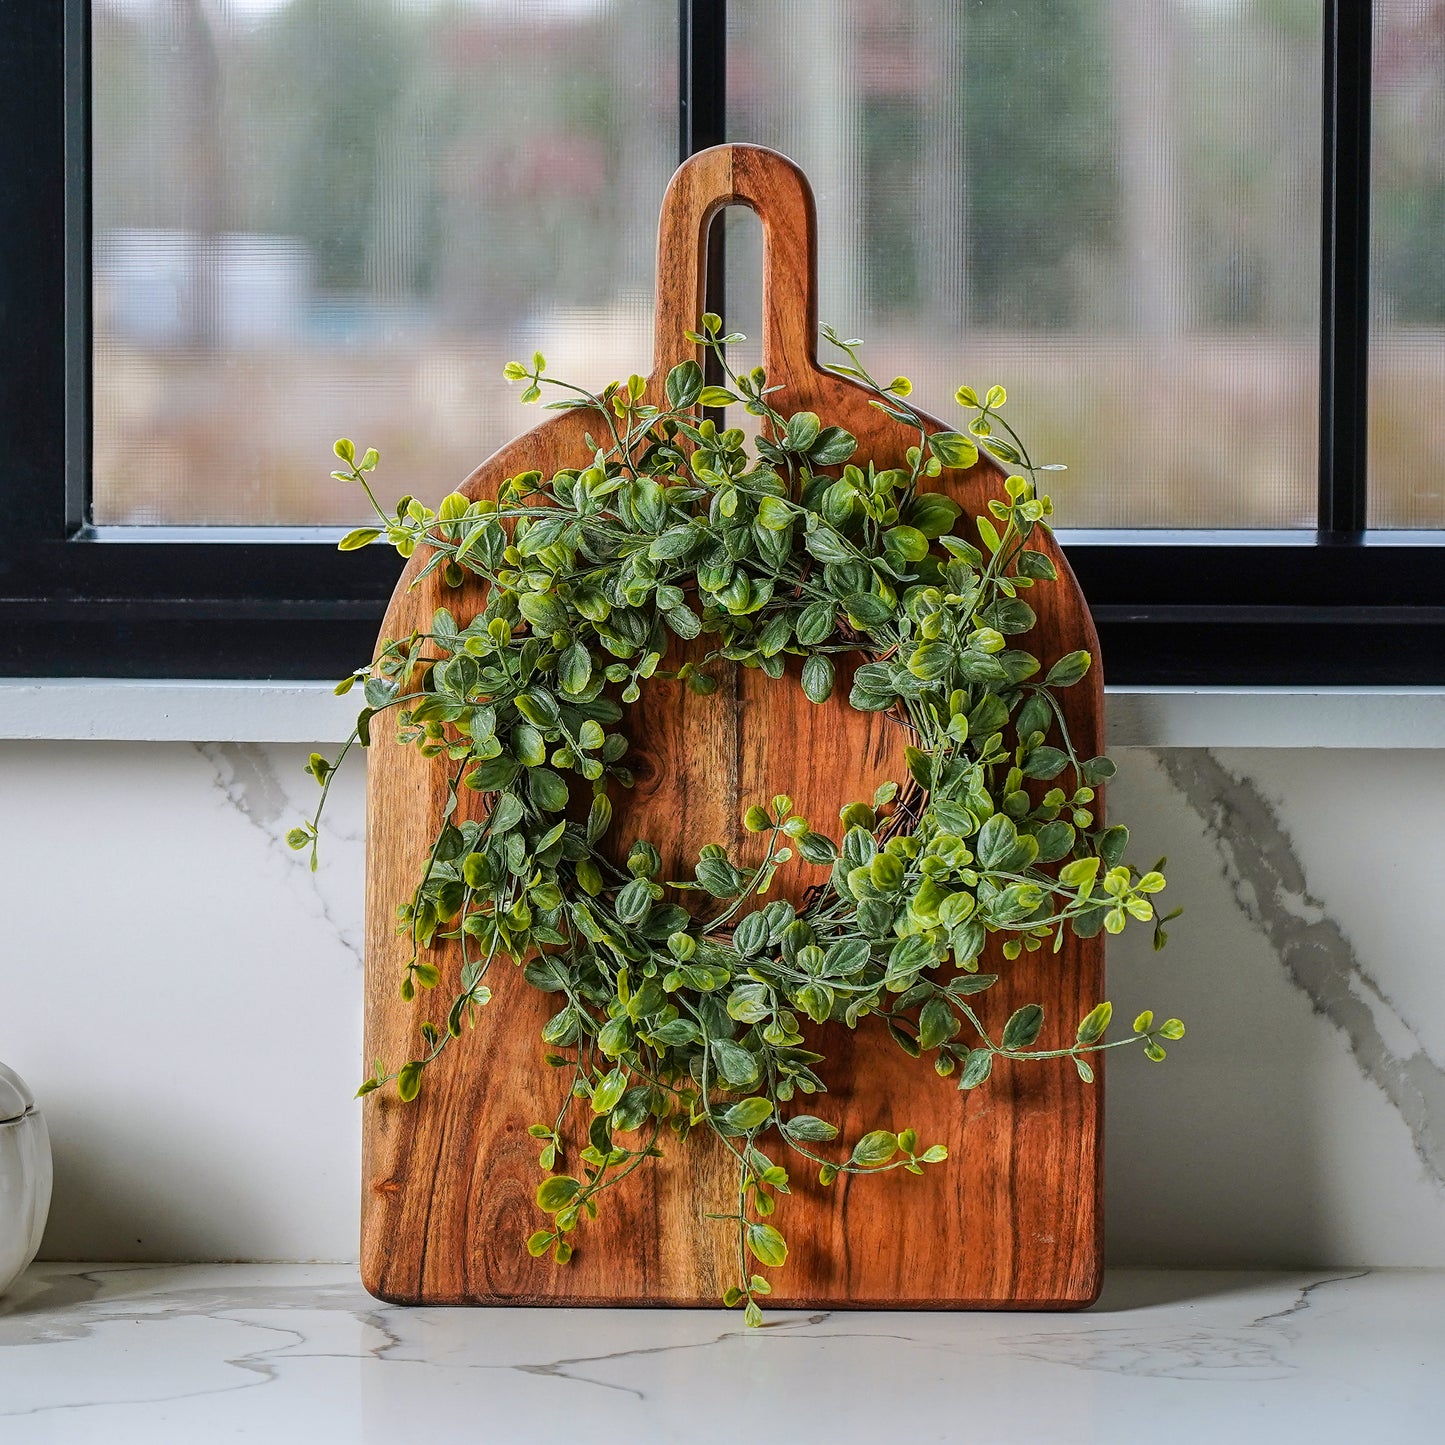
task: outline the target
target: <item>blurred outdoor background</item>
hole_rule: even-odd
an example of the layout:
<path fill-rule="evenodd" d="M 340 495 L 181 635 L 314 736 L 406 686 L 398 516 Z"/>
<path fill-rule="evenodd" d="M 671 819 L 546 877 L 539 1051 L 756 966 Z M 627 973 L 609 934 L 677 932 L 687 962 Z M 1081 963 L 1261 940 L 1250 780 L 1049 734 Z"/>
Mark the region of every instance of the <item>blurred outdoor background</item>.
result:
<path fill-rule="evenodd" d="M 541 348 L 555 373 L 590 384 L 649 368 L 656 211 L 677 156 L 677 26 L 674 0 L 93 0 L 95 519 L 100 524 L 334 524 L 365 516 L 356 496 L 329 478 L 331 441 L 343 434 L 382 450 L 381 493 L 440 497 L 500 443 L 539 419 L 500 378 L 503 361 Z M 1314 522 L 1318 374 L 1321 0 L 731 0 L 728 43 L 730 138 L 771 144 L 804 165 L 819 197 L 822 319 L 865 341 L 878 373 L 911 375 L 920 404 L 951 420 L 957 384 L 1008 386 L 1011 412 L 1039 458 L 1069 465 L 1053 486 L 1063 526 L 1310 527 Z M 1373 526 L 1445 526 L 1445 0 L 1377 0 L 1372 281 L 1371 496 Z M 761 234 L 753 217 L 732 213 L 727 240 L 729 323 L 757 334 Z"/>

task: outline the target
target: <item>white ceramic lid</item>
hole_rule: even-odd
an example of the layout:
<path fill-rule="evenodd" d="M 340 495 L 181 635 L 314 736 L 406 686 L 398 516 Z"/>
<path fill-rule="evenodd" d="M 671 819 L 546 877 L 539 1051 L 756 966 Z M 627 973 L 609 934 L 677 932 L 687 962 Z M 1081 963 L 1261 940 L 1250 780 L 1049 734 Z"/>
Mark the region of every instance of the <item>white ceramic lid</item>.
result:
<path fill-rule="evenodd" d="M 7 1122 L 23 1115 L 34 1105 L 34 1099 L 28 1087 L 17 1073 L 0 1062 L 0 1123 Z"/>

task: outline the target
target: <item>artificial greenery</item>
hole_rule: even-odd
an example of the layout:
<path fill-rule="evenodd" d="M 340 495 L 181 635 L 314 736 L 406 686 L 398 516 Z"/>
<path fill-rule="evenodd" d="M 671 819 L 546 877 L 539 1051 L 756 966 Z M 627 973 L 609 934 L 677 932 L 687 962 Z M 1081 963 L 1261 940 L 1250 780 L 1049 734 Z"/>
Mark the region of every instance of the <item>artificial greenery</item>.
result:
<path fill-rule="evenodd" d="M 856 457 L 855 437 L 809 412 L 782 415 L 762 371 L 732 372 L 718 317 L 687 337 L 715 357 L 726 385 L 707 385 L 696 361 L 672 369 L 659 405 L 637 375 L 594 394 L 546 376 L 543 356 L 505 368 L 533 402 L 549 384 L 563 393 L 551 406 L 595 412 L 599 437 L 576 467 L 508 478 L 495 500 L 449 495 L 435 512 L 409 496 L 387 514 L 370 488 L 378 453 L 338 441 L 339 478 L 363 487 L 380 521 L 343 539 L 348 550 L 383 538 L 455 587 L 481 578 L 481 609 L 462 618 L 438 608 L 428 630 L 390 641 L 337 690 L 365 689 L 354 741 L 368 744 L 382 714 L 395 713 L 396 737 L 445 768 L 449 795 L 422 878 L 397 915 L 412 944 L 400 993 L 446 986 L 453 997 L 444 1027 L 422 1022 L 420 1055 L 394 1069 L 379 1061 L 360 1094 L 394 1083 L 401 1100 L 416 1098 L 425 1072 L 488 1002 L 487 971 L 504 957 L 556 1002 L 541 1039 L 560 1077 L 556 1118 L 532 1125 L 544 1174 L 536 1199 L 548 1220 L 526 1247 L 568 1261 L 576 1226 L 597 1214 L 599 1197 L 674 1139 L 706 1127 L 736 1159 L 737 1197 L 720 1218 L 736 1231 L 738 1277 L 724 1298 L 757 1324 L 769 1283 L 754 1267 L 783 1265 L 788 1244 L 770 1220 L 789 1173 L 763 1146 L 800 1154 L 827 1184 L 840 1174 L 919 1173 L 948 1154 L 910 1129 L 877 1128 L 833 1150 L 837 1126 L 794 1105 L 826 1091 L 823 1024 L 884 1027 L 899 1048 L 970 1090 L 986 1082 L 997 1059 L 1068 1059 L 1089 1082 L 1091 1053 L 1136 1042 L 1157 1062 L 1184 1025 L 1140 1013 L 1128 1038 L 1105 1042 L 1112 1005 L 1093 1007 L 1064 1047 L 1039 1047 L 1043 1009 L 1020 1007 L 994 1036 L 973 1006 L 998 977 L 979 968 L 989 935 L 1003 935 L 1002 960 L 1151 919 L 1164 876 L 1126 864 L 1127 829 L 1095 824 L 1095 788 L 1115 770 L 1107 758 L 1077 756 L 1057 694 L 1086 675 L 1090 655 L 1072 651 L 1047 669 L 1017 643 L 1036 623 L 1026 594 L 1057 577 L 1047 553 L 1031 546 L 1052 511 L 1024 445 L 1000 414 L 1004 390 L 956 393 L 971 418 L 964 432 L 930 432 L 908 403 L 908 380 L 876 383 L 848 340 L 836 370 L 872 390 L 874 405 L 918 433 L 900 467 Z M 705 700 L 718 664 L 757 667 L 784 686 L 785 659 L 801 656 L 801 689 L 817 705 L 830 701 L 840 657 L 861 653 L 847 705 L 907 723 L 906 778 L 842 809 L 839 838 L 796 813 L 787 795 L 747 809 L 744 823 L 758 843 L 746 856 L 704 846 L 691 878 L 664 879 L 658 849 L 644 838 L 607 846 L 614 790 L 631 785 L 620 719 L 650 678 L 676 677 Z M 1017 470 L 963 535 L 961 507 L 929 482 L 977 462 L 979 446 Z M 794 851 L 819 873 L 802 906 L 762 897 Z M 702 413 L 739 402 L 760 422 L 754 443 Z M 675 639 L 697 644 L 674 673 L 662 668 Z M 290 842 L 315 854 L 320 811 Z M 336 765 L 315 755 L 308 767 L 327 791 Z M 482 795 L 472 810 L 457 807 L 463 789 Z"/>

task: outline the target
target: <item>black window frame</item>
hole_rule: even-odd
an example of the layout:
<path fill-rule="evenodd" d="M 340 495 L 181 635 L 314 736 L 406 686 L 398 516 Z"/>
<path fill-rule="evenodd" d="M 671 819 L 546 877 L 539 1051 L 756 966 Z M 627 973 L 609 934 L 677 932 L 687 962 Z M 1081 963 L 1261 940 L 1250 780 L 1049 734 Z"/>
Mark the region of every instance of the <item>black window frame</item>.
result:
<path fill-rule="evenodd" d="M 0 184 L 10 225 L 0 235 L 0 313 L 8 350 L 0 396 L 0 483 L 7 501 L 0 551 L 0 674 L 15 676 L 329 679 L 369 656 L 398 565 L 386 548 L 340 555 L 334 528 L 94 527 L 86 517 L 90 463 L 89 5 L 86 0 L 0 6 Z M 1358 685 L 1445 684 L 1445 531 L 1371 531 L 1365 526 L 1368 293 L 1372 5 L 1366 0 L 1324 0 L 1319 526 L 1311 531 L 1163 530 L 1062 531 L 1060 535 L 1094 612 L 1110 682 L 1141 685 Z M 726 0 L 680 0 L 679 155 L 686 156 L 726 137 Z M 709 267 L 714 309 L 723 310 L 720 244 Z"/>

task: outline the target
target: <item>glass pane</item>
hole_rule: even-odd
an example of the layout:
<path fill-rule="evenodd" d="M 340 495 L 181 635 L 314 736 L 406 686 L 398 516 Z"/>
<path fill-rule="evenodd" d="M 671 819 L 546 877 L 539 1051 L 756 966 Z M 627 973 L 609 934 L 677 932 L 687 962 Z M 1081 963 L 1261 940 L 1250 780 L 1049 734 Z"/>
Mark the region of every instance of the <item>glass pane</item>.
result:
<path fill-rule="evenodd" d="M 500 443 L 538 421 L 499 374 L 509 355 L 541 347 L 561 374 L 590 383 L 645 367 L 651 355 L 651 298 L 657 207 L 676 156 L 676 9 L 642 0 L 94 0 L 94 513 L 97 523 L 334 523 L 365 515 L 357 497 L 329 479 L 331 441 L 345 434 L 382 450 L 382 492 L 442 495 Z"/>
<path fill-rule="evenodd" d="M 1372 310 L 1369 418 L 1369 526 L 1445 528 L 1445 8 L 1436 0 L 1377 0 L 1375 9 L 1371 261 Z"/>
<path fill-rule="evenodd" d="M 1007 386 L 1015 421 L 1041 458 L 1069 465 L 1052 488 L 1065 527 L 1313 527 L 1316 480 L 1321 3 L 1317 0 L 817 0 L 735 0 L 729 10 L 730 134 L 787 152 L 811 174 L 820 207 L 821 318 L 865 340 L 879 372 L 911 375 L 920 404 L 947 420 L 960 416 L 951 398 L 958 383 Z M 731 323 L 757 326 L 757 227 L 734 226 L 729 260 Z"/>

